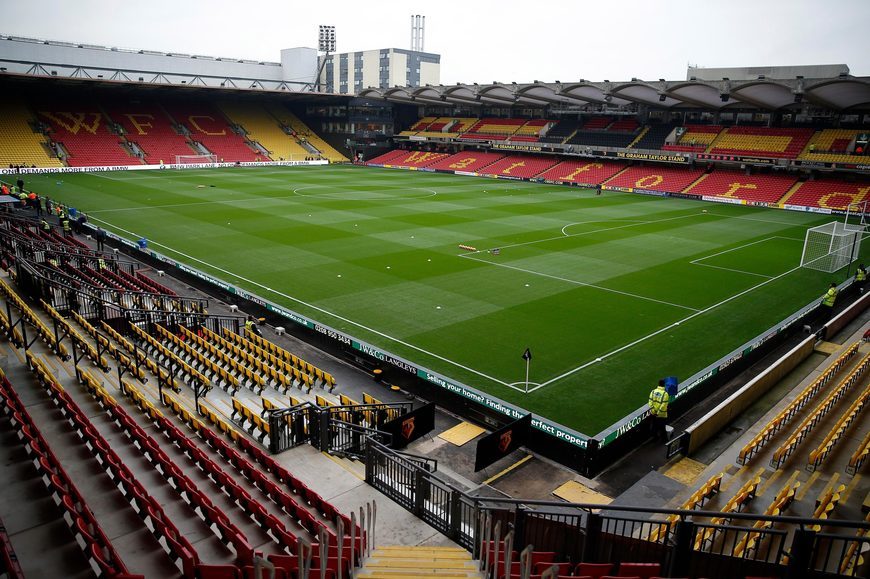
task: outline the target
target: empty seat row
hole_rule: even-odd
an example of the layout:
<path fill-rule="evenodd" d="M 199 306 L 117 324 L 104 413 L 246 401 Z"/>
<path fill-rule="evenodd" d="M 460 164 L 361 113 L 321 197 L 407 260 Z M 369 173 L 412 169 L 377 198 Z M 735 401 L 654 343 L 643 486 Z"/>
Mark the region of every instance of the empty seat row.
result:
<path fill-rule="evenodd" d="M 820 466 L 853 423 L 858 419 L 870 399 L 870 385 L 867 385 L 862 393 L 838 419 L 815 449 L 810 452 L 807 466 L 807 470 L 814 470 Z"/>
<path fill-rule="evenodd" d="M 336 385 L 336 380 L 332 374 L 326 372 L 259 335 L 247 330 L 244 336 L 240 336 L 225 328 L 223 332 L 227 338 L 236 342 L 239 346 L 264 358 L 269 354 L 278 358 L 298 369 L 305 374 L 319 381 L 321 385 L 332 390 Z M 303 376 L 303 382 L 308 383 Z M 294 371 L 294 378 L 297 378 Z"/>
<path fill-rule="evenodd" d="M 4 374 L 0 380 L 0 398 L 2 398 L 3 410 L 17 430 L 19 436 L 56 505 L 63 509 L 63 517 L 88 561 L 95 575 L 111 577 L 132 577 L 79 491 L 47 443 Z M 28 361 L 42 372 L 38 377 L 53 397 L 62 401 L 58 404 L 67 408 L 68 420 L 87 429 L 89 422 L 40 362 L 35 362 L 32 354 Z"/>
<path fill-rule="evenodd" d="M 854 385 L 859 383 L 870 366 L 870 352 L 864 356 L 856 367 L 851 370 L 847 376 L 820 401 L 813 410 L 796 428 L 792 433 L 774 452 L 770 462 L 771 466 L 777 469 L 781 467 L 805 438 L 847 393 Z"/>
<path fill-rule="evenodd" d="M 858 352 L 858 342 L 851 345 L 829 366 L 800 392 L 793 400 L 765 425 L 763 429 L 738 451 L 737 463 L 743 465 L 750 461 L 773 436 L 781 430 L 810 403 L 815 396 L 833 379 Z"/>
<path fill-rule="evenodd" d="M 108 408 L 109 412 L 116 424 L 133 443 L 172 489 L 190 506 L 220 540 L 225 545 L 231 548 L 235 554 L 238 563 L 243 565 L 252 563 L 253 549 L 247 538 L 230 520 L 199 488 L 163 450 L 157 442 L 143 429 L 116 403 Z M 142 405 L 148 409 L 148 415 L 153 419 L 159 421 L 163 414 L 140 395 L 138 399 L 143 401 Z M 122 390 L 126 394 L 135 392 L 136 389 L 122 383 Z M 194 453 L 194 461 L 209 460 L 203 455 Z"/>

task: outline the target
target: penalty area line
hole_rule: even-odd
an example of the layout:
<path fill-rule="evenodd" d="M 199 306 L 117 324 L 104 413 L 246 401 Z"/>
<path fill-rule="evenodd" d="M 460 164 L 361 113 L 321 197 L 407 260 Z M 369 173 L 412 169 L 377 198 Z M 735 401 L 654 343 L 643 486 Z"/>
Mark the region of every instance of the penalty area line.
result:
<path fill-rule="evenodd" d="M 334 318 L 384 338 L 393 342 L 412 349 L 489 380 L 495 383 L 521 391 L 523 390 L 504 381 L 449 359 L 404 341 L 314 305 L 249 279 L 190 255 L 186 254 L 168 246 L 155 241 L 149 241 L 153 245 L 161 247 L 175 254 L 204 265 L 215 270 L 257 287 Z M 93 218 L 94 221 L 99 221 L 115 229 L 136 237 L 141 237 L 140 235 L 112 224 L 104 220 Z"/>
<path fill-rule="evenodd" d="M 800 269 L 802 269 L 798 266 L 729 297 L 702 310 L 696 312 L 684 318 L 659 329 L 649 334 L 611 351 L 545 382 L 538 386 L 529 390 L 530 393 L 547 386 L 557 381 L 572 375 L 577 372 L 631 348 L 643 342 L 664 332 L 674 328 L 687 321 L 711 311 L 721 306 L 774 281 L 790 274 Z"/>

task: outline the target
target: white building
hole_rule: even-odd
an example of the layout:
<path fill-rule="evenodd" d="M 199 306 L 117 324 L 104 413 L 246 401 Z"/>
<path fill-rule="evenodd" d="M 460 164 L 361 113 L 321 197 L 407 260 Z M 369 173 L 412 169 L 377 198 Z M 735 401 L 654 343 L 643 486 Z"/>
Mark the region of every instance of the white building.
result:
<path fill-rule="evenodd" d="M 395 48 L 332 54 L 320 57 L 320 62 L 323 66 L 320 78 L 321 91 L 344 94 L 357 94 L 365 88 L 388 88 L 398 86 L 406 86 L 415 87 L 440 84 L 440 55 Z"/>

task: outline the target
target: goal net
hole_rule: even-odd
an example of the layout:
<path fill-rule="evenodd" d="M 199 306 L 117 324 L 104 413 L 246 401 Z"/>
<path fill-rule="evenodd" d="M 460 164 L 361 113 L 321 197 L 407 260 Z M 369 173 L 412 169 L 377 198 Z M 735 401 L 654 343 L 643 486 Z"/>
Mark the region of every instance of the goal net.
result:
<path fill-rule="evenodd" d="M 830 223 L 808 229 L 806 235 L 801 261 L 801 267 L 832 273 L 858 259 L 864 226 L 838 222 L 830 222 Z"/>
<path fill-rule="evenodd" d="M 200 154 L 198 155 L 176 155 L 175 159 L 177 165 L 204 164 L 211 164 L 219 162 L 216 154 Z"/>

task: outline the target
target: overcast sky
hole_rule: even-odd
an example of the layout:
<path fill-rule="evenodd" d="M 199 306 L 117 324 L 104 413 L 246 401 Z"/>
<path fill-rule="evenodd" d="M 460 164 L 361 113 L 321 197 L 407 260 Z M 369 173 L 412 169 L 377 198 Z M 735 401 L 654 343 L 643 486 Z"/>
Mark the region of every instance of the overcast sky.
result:
<path fill-rule="evenodd" d="M 590 1 L 438 0 L 433 2 L 328 0 L 321 2 L 261 0 L 0 0 L 0 33 L 129 48 L 262 60 L 279 61 L 281 48 L 316 45 L 318 24 L 335 25 L 339 52 L 384 48 L 410 48 L 410 14 L 419 12 L 426 16 L 425 51 L 441 54 L 441 83 L 577 80 L 684 79 L 688 63 L 709 67 L 820 64 L 848 64 L 853 75 L 870 77 L 870 0 L 609 0 Z"/>

